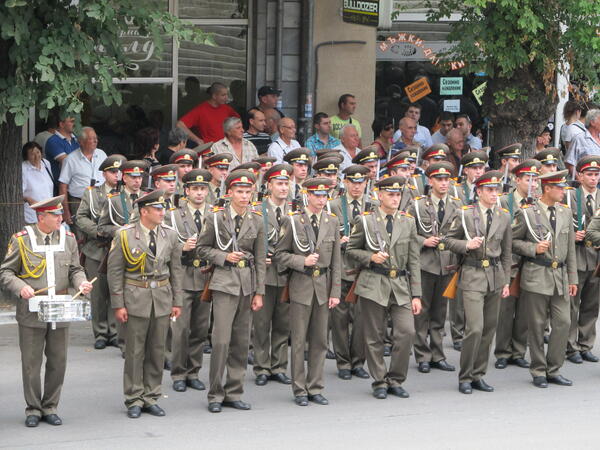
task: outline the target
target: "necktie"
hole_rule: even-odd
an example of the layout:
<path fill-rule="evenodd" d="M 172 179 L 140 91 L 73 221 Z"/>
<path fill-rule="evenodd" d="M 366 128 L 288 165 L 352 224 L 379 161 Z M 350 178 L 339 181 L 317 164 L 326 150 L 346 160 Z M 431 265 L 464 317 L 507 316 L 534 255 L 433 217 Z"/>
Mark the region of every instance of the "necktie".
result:
<path fill-rule="evenodd" d="M 440 200 L 438 204 L 438 221 L 441 226 L 442 223 L 444 218 L 445 212 L 445 204 L 443 200 Z"/>
<path fill-rule="evenodd" d="M 171 199 L 166 199 L 165 204 L 166 202 L 166 208 L 167 210 L 171 209 Z"/>
<path fill-rule="evenodd" d="M 319 228 L 318 224 L 317 217 L 314 213 L 311 217 L 311 224 L 314 231 L 315 237 L 316 238 L 318 238 Z"/>
<path fill-rule="evenodd" d="M 493 215 L 493 211 L 490 209 L 489 208 L 486 212 L 487 217 L 486 224 L 486 237 L 489 233 L 489 231 L 492 223 Z"/>
<path fill-rule="evenodd" d="M 281 225 L 282 215 L 281 207 L 276 207 L 276 219 L 277 223 L 279 226 Z"/>
<path fill-rule="evenodd" d="M 51 244 L 50 237 L 51 236 L 47 235 L 44 240 L 45 245 L 49 245 Z"/>
<path fill-rule="evenodd" d="M 132 193 L 134 194 L 130 194 L 130 198 L 132 202 L 135 202 L 137 200 L 138 196 L 138 194 Z"/>
<path fill-rule="evenodd" d="M 220 198 L 220 187 L 217 187 L 215 190 L 215 194 L 216 198 Z"/>
<path fill-rule="evenodd" d="M 547 207 L 550 214 L 549 220 L 551 225 L 554 232 L 556 231 L 556 210 L 554 206 Z"/>
<path fill-rule="evenodd" d="M 593 216 L 594 207 L 593 206 L 593 196 L 590 194 L 588 194 L 586 198 L 586 208 L 588 216 L 591 217 Z"/>
<path fill-rule="evenodd" d="M 354 218 L 358 215 L 360 215 L 360 210 L 358 200 L 354 199 L 356 200 L 352 200 L 351 205 L 352 203 L 352 218 Z"/>
<path fill-rule="evenodd" d="M 235 232 L 236 236 L 239 235 L 243 218 L 241 217 L 243 216 L 236 215 L 235 220 Z"/>
<path fill-rule="evenodd" d="M 194 214 L 194 221 L 196 225 L 198 233 L 200 233 L 202 228 L 202 221 L 201 214 L 199 210 L 196 210 Z"/>
<path fill-rule="evenodd" d="M 149 249 L 152 255 L 155 256 L 156 254 L 156 234 L 154 230 L 151 230 L 149 233 L 150 238 L 149 243 Z"/>
<path fill-rule="evenodd" d="M 391 237 L 393 229 L 393 216 L 391 215 L 386 215 L 386 230 L 391 240 Z"/>

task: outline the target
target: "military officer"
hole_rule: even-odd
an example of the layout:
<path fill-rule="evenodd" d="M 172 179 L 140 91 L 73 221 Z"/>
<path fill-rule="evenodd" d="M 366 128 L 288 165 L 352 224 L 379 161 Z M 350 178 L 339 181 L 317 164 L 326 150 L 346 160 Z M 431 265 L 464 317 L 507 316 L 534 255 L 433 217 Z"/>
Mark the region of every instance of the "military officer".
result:
<path fill-rule="evenodd" d="M 304 198 L 304 196 L 301 191 L 302 184 L 306 179 L 309 174 L 311 169 L 310 150 L 303 148 L 298 148 L 287 153 L 284 157 L 284 161 L 293 167 L 293 173 L 290 181 L 291 185 L 289 195 L 289 200 L 293 201 L 299 205 L 304 205 L 303 201 L 300 200 Z"/>
<path fill-rule="evenodd" d="M 288 363 L 288 339 L 290 334 L 289 315 L 289 302 L 282 298 L 283 291 L 287 283 L 287 271 L 272 260 L 282 225 L 291 210 L 287 201 L 289 190 L 289 180 L 293 172 L 292 166 L 288 164 L 277 164 L 267 170 L 263 177 L 267 186 L 268 196 L 263 197 L 261 205 L 262 223 L 266 238 L 264 244 L 267 255 L 267 267 L 265 281 L 265 294 L 262 309 L 253 312 L 253 334 L 252 339 L 254 354 L 254 365 L 253 369 L 256 377 L 255 382 L 257 386 L 264 386 L 270 379 L 286 385 L 291 384 L 291 380 L 286 374 Z"/>
<path fill-rule="evenodd" d="M 408 180 L 411 179 L 413 172 L 411 169 L 411 164 L 410 153 L 406 151 L 402 151 L 386 162 L 384 168 L 386 169 L 388 176 L 401 176 Z M 415 185 L 407 182 L 402 187 L 402 194 L 399 206 L 399 211 L 408 211 L 414 200 L 414 198 L 418 196 L 418 191 Z"/>
<path fill-rule="evenodd" d="M 211 141 L 199 145 L 192 149 L 196 152 L 198 159 L 198 164 L 199 168 L 206 168 L 206 160 L 210 157 L 214 156 L 214 152 L 212 150 L 212 145 L 215 143 Z"/>
<path fill-rule="evenodd" d="M 461 159 L 462 174 L 464 174 L 461 183 L 455 183 L 452 188 L 455 196 L 460 198 L 464 205 L 472 205 L 475 201 L 475 180 L 485 173 L 486 166 L 489 159 L 487 153 L 484 151 L 479 151 L 475 150 L 465 154 Z"/>
<path fill-rule="evenodd" d="M 545 388 L 551 383 L 570 387 L 573 382 L 560 375 L 560 369 L 564 362 L 570 326 L 570 296 L 575 296 L 577 292 L 577 266 L 572 213 L 568 206 L 558 203 L 564 198 L 567 170 L 540 175 L 543 193 L 540 199 L 529 206 L 517 211 L 513 228 L 513 251 L 523 256 L 524 261 L 521 271 L 520 287 L 522 300 L 527 304 L 528 328 L 528 341 L 531 359 L 530 370 L 535 387 Z M 544 330 L 549 316 L 551 328 L 547 353 L 544 353 Z"/>
<path fill-rule="evenodd" d="M 526 304 L 521 298 L 512 294 L 501 301 L 498 322 L 494 354 L 497 359 L 494 366 L 498 369 L 505 369 L 509 363 L 522 368 L 529 368 L 529 362 L 524 358 L 527 346 L 527 315 Z M 501 207 L 508 210 L 512 223 L 517 211 L 523 206 L 532 202 L 537 191 L 539 171 L 541 166 L 539 161 L 532 159 L 527 159 L 513 169 L 515 188 L 509 192 L 499 197 Z M 518 254 L 512 253 L 511 283 L 515 282 L 522 258 Z"/>
<path fill-rule="evenodd" d="M 306 180 L 302 185 L 307 192 L 307 206 L 301 211 L 290 216 L 282 228 L 274 257 L 275 262 L 291 269 L 289 284 L 290 302 L 292 387 L 296 405 L 306 406 L 309 401 L 322 405 L 328 404 L 328 400 L 323 396 L 323 370 L 327 348 L 328 310 L 338 305 L 341 293 L 341 261 L 339 231 L 339 223 L 336 217 L 324 210 L 332 183 L 330 179 L 321 177 L 314 177 Z M 308 359 L 306 372 L 304 365 L 304 343 L 308 341 Z"/>
<path fill-rule="evenodd" d="M 0 282 L 5 290 L 18 298 L 16 317 L 18 324 L 24 395 L 27 407 L 25 411 L 27 427 L 36 427 L 41 419 L 52 425 L 62 425 L 62 419 L 56 414 L 65 373 L 68 341 L 68 323 L 56 323 L 55 327 L 49 323 L 39 321 L 37 312 L 30 311 L 29 305 L 38 290 L 43 289 L 51 296 L 67 294 L 67 288 L 76 287 L 84 294 L 91 292 L 92 284 L 86 280 L 85 272 L 80 265 L 77 244 L 74 234 L 61 227 L 64 195 L 35 203 L 31 208 L 36 211 L 38 223 L 12 235 L 6 255 L 0 269 Z M 44 353 L 46 357 L 43 394 L 41 382 L 41 369 Z"/>
<path fill-rule="evenodd" d="M 342 258 L 341 283 L 341 303 L 330 311 L 332 339 L 338 371 L 338 377 L 344 380 L 350 380 L 353 375 L 364 379 L 369 378 L 369 373 L 363 368 L 366 359 L 364 347 L 364 337 L 362 319 L 360 309 L 360 303 L 349 303 L 345 300 L 351 287 L 356 278 L 356 271 L 346 255 L 346 247 L 353 224 L 364 210 L 364 193 L 366 188 L 369 169 L 361 165 L 352 165 L 344 169 L 344 189 L 342 194 L 331 202 L 331 212 L 339 219 L 341 240 Z"/>
<path fill-rule="evenodd" d="M 415 222 L 410 215 L 398 210 L 402 185 L 406 181 L 403 177 L 393 176 L 379 180 L 376 184 L 380 206 L 371 213 L 366 212 L 357 219 L 347 245 L 347 254 L 361 269 L 355 284 L 355 290 L 361 309 L 365 339 L 365 350 L 369 371 L 374 380 L 372 384 L 374 398 L 385 399 L 388 393 L 403 398 L 410 397 L 402 385 L 406 379 L 411 348 L 414 338 L 414 316 L 421 312 L 421 291 L 419 247 Z M 384 339 L 388 312 L 391 318 L 393 333 L 390 365 L 388 370 L 384 360 Z"/>
<path fill-rule="evenodd" d="M 223 406 L 244 410 L 249 410 L 252 406 L 241 399 L 243 392 L 243 383 L 249 347 L 250 323 L 250 309 L 256 311 L 262 307 L 265 288 L 265 279 L 266 261 L 263 221 L 259 213 L 251 210 L 250 203 L 255 177 L 250 171 L 240 170 L 231 173 L 225 180 L 225 185 L 230 196 L 230 204 L 222 208 L 216 208 L 207 218 L 204 229 L 198 239 L 198 254 L 200 258 L 209 260 L 215 267 L 208 287 L 212 292 L 214 321 L 212 332 L 212 350 L 209 375 L 208 410 L 213 413 L 221 412 Z M 223 385 L 223 376 L 227 368 L 227 382 Z"/>
<path fill-rule="evenodd" d="M 181 316 L 177 321 L 171 323 L 171 377 L 173 381 L 173 389 L 178 392 L 184 392 L 189 387 L 195 390 L 204 390 L 206 385 L 197 377 L 202 367 L 204 346 L 208 339 L 211 303 L 200 301 L 201 295 L 208 278 L 208 261 L 196 258 L 193 251 L 197 242 L 197 235 L 201 233 L 211 207 L 206 201 L 208 186 L 212 177 L 206 169 L 193 169 L 183 176 L 184 196 L 180 201 L 179 207 L 174 211 L 172 225 L 182 246 L 182 263 L 184 270 L 182 285 L 183 292 Z"/>
<path fill-rule="evenodd" d="M 512 256 L 511 251 L 511 225 L 509 213 L 497 206 L 497 198 L 501 190 L 503 172 L 491 170 L 480 177 L 475 182 L 478 201 L 475 205 L 464 207 L 454 219 L 445 241 L 447 248 L 460 255 L 464 255 L 458 285 L 462 292 L 465 315 L 465 331 L 460 359 L 459 392 L 470 395 L 474 389 L 491 393 L 494 389 L 482 379 L 486 374 L 490 351 L 496 328 L 501 298 L 506 298 L 509 294 L 509 287 Z"/>
<path fill-rule="evenodd" d="M 561 161 L 561 153 L 559 149 L 555 148 L 547 148 L 539 152 L 534 155 L 533 158 L 539 161 L 542 165 L 540 172 L 540 175 L 551 172 L 556 172 Z M 539 192 L 541 195 L 541 185 Z"/>
<path fill-rule="evenodd" d="M 225 190 L 225 180 L 229 173 L 230 164 L 233 159 L 232 155 L 228 153 L 219 153 L 205 159 L 203 165 L 211 174 L 212 178 L 209 184 L 209 191 L 207 201 L 211 204 L 215 205 L 220 200 L 222 201 L 226 193 Z"/>
<path fill-rule="evenodd" d="M 161 395 L 161 384 L 165 353 L 165 346 L 170 316 L 174 321 L 180 316 L 182 303 L 182 283 L 181 248 L 175 231 L 163 225 L 166 206 L 164 190 L 157 190 L 142 196 L 135 201 L 140 213 L 138 222 L 120 228 L 116 233 L 109 252 L 107 272 L 112 304 L 116 319 L 122 323 L 127 323 L 124 371 L 124 394 L 128 418 L 139 418 L 143 411 L 156 416 L 164 416 L 165 412 L 157 403 Z"/>
<path fill-rule="evenodd" d="M 592 245 L 592 241 L 585 238 L 585 231 L 592 219 L 596 210 L 600 207 L 600 192 L 597 187 L 600 180 L 600 157 L 591 155 L 580 158 L 576 165 L 576 169 L 580 186 L 575 189 L 569 188 L 566 195 L 566 202 L 573 212 L 575 231 L 578 278 L 578 285 L 577 294 L 571 298 L 571 322 L 567 352 L 567 360 L 580 365 L 584 360 L 590 362 L 599 362 L 598 357 L 591 352 L 596 338 L 596 323 L 598 316 L 600 297 L 600 279 L 593 274 L 600 261 L 598 252 Z"/>
<path fill-rule="evenodd" d="M 318 160 L 314 165 L 313 163 L 313 168 L 315 172 L 315 176 L 329 178 L 332 180 L 332 188 L 329 192 L 334 192 L 337 187 L 338 177 L 338 173 L 340 165 L 339 158 L 333 157 L 328 157 Z M 332 201 L 332 198 L 328 199 Z"/>
<path fill-rule="evenodd" d="M 409 210 L 410 215 L 415 217 L 419 242 L 421 250 L 422 311 L 415 318 L 415 340 L 414 349 L 419 372 L 429 373 L 431 367 L 446 371 L 454 371 L 455 367 L 447 362 L 443 349 L 443 334 L 448 301 L 442 294 L 453 274 L 458 268 L 458 261 L 456 255 L 447 249 L 443 240 L 455 218 L 461 209 L 462 203 L 458 197 L 450 197 L 449 192 L 450 184 L 455 170 L 454 165 L 447 161 L 430 163 L 425 172 L 431 189 L 427 196 L 417 197 Z"/>
<path fill-rule="evenodd" d="M 379 155 L 376 149 L 372 148 L 366 148 L 357 153 L 352 160 L 352 164 L 359 164 L 364 166 L 369 169 L 369 179 L 374 180 L 379 177 L 378 172 L 381 165 Z"/>
<path fill-rule="evenodd" d="M 85 236 L 86 241 L 82 248 L 82 252 L 85 256 L 85 267 L 86 273 L 90 279 L 98 278 L 91 294 L 92 318 L 92 328 L 95 340 L 94 348 L 100 350 L 109 345 L 117 347 L 117 329 L 115 319 L 110 306 L 110 298 L 105 271 L 99 272 L 100 266 L 107 256 L 110 239 L 99 235 L 98 226 L 99 219 L 109 194 L 114 194 L 119 192 L 118 184 L 121 165 L 127 160 L 123 155 L 111 155 L 100 165 L 99 170 L 103 171 L 105 182 L 99 186 L 91 186 L 85 191 L 76 216 L 78 227 Z"/>
<path fill-rule="evenodd" d="M 184 196 L 183 177 L 197 165 L 198 157 L 197 151 L 186 148 L 173 153 L 169 160 L 169 165 L 174 164 L 177 166 L 177 181 L 174 194 L 174 202 L 175 206 L 178 206 L 178 200 Z"/>
<path fill-rule="evenodd" d="M 503 191 L 507 192 L 514 187 L 514 179 L 512 176 L 512 170 L 520 163 L 522 144 L 516 143 L 503 147 L 496 151 L 498 158 L 500 159 L 501 165 L 499 169 L 503 175 Z"/>

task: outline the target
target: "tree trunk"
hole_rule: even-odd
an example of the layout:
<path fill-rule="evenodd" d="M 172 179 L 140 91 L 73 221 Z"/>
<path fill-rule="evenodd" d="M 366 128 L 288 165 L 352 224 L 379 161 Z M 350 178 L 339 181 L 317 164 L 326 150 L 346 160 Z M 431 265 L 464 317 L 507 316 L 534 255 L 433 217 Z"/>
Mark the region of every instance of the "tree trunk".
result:
<path fill-rule="evenodd" d="M 493 138 L 492 143 L 495 150 L 514 143 L 519 142 L 523 144 L 523 154 L 525 159 L 534 155 L 535 139 L 543 130 L 554 113 L 558 101 L 555 94 L 546 94 L 543 80 L 527 70 L 523 70 L 510 79 L 501 78 L 489 79 L 483 103 L 487 105 L 487 116 L 490 117 L 493 128 Z M 520 87 L 526 91 L 527 99 L 510 101 L 498 105 L 494 103 L 493 93 L 512 87 Z"/>

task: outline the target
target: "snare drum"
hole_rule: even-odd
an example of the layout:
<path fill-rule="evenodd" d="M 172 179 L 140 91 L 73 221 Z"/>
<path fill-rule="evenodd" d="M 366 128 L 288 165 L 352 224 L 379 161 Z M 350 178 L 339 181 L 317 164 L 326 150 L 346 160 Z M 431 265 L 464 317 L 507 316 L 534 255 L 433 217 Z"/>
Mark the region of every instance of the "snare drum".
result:
<path fill-rule="evenodd" d="M 42 322 L 67 322 L 86 321 L 91 319 L 91 306 L 89 301 L 76 299 L 77 300 L 60 300 L 54 299 L 52 300 L 40 300 L 38 306 L 38 320 Z"/>

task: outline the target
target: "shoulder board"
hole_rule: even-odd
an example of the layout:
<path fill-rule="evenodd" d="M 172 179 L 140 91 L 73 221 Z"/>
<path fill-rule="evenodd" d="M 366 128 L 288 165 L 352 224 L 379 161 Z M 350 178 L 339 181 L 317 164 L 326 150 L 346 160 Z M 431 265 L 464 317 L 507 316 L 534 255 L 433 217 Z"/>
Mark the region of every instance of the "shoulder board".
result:
<path fill-rule="evenodd" d="M 98 186 L 89 186 L 88 185 L 87 190 L 91 190 L 90 191 L 98 188 L 96 187 Z"/>
<path fill-rule="evenodd" d="M 509 210 L 504 208 L 499 208 L 506 213 L 509 213 Z"/>
<path fill-rule="evenodd" d="M 135 226 L 135 224 L 128 224 L 123 226 L 122 225 L 121 230 L 125 230 L 134 228 Z"/>
<path fill-rule="evenodd" d="M 333 217 L 337 217 L 336 214 L 332 213 L 328 213 L 329 215 Z"/>
<path fill-rule="evenodd" d="M 413 218 L 413 216 L 409 213 L 404 211 L 400 211 L 401 213 L 401 215 L 403 215 L 407 217 Z"/>
<path fill-rule="evenodd" d="M 66 230 L 65 233 L 67 236 L 75 237 L 75 234 L 72 232 L 68 230 Z"/>
<path fill-rule="evenodd" d="M 521 209 L 526 209 L 531 207 L 533 205 L 529 204 L 525 204 L 521 206 Z"/>
<path fill-rule="evenodd" d="M 462 184 L 457 182 L 454 182 L 454 186 L 458 187 L 462 186 Z"/>
<path fill-rule="evenodd" d="M 410 184 L 408 184 L 409 189 L 416 190 L 416 187 L 414 185 Z"/>
<path fill-rule="evenodd" d="M 411 177 L 414 178 L 420 177 L 420 174 L 412 174 Z"/>
<path fill-rule="evenodd" d="M 460 201 L 462 200 L 458 197 L 450 197 L 451 199 L 456 201 Z"/>
<path fill-rule="evenodd" d="M 413 199 L 416 200 L 420 200 L 426 197 L 422 196 L 417 196 Z"/>
<path fill-rule="evenodd" d="M 288 214 L 290 216 L 296 215 L 299 214 L 298 211 L 289 211 Z"/>
<path fill-rule="evenodd" d="M 28 234 L 27 230 L 23 230 L 19 231 L 20 232 L 14 234 L 13 237 L 18 237 L 23 236 Z"/>
<path fill-rule="evenodd" d="M 363 215 L 367 216 L 365 215 L 370 215 L 371 214 L 370 211 L 365 211 L 361 214 Z"/>
<path fill-rule="evenodd" d="M 251 212 L 257 215 L 262 216 L 262 212 L 257 210 L 252 210 Z"/>
<path fill-rule="evenodd" d="M 110 193 L 108 194 L 108 198 L 113 198 L 111 197 L 119 196 L 120 194 L 120 192 L 116 192 L 118 193 Z"/>
<path fill-rule="evenodd" d="M 169 208 L 169 211 L 173 211 L 177 209 L 176 207 L 173 207 Z"/>
<path fill-rule="evenodd" d="M 570 207 L 566 204 L 560 203 L 561 206 L 565 208 L 570 209 Z"/>
<path fill-rule="evenodd" d="M 464 210 L 466 210 L 474 208 L 474 206 L 472 205 L 463 205 L 462 208 Z"/>
<path fill-rule="evenodd" d="M 575 188 L 571 186 L 568 186 L 563 189 L 567 190 L 574 190 Z"/>
<path fill-rule="evenodd" d="M 213 208 L 213 212 L 216 212 L 224 210 L 224 209 L 225 208 L 216 206 L 214 207 Z"/>

